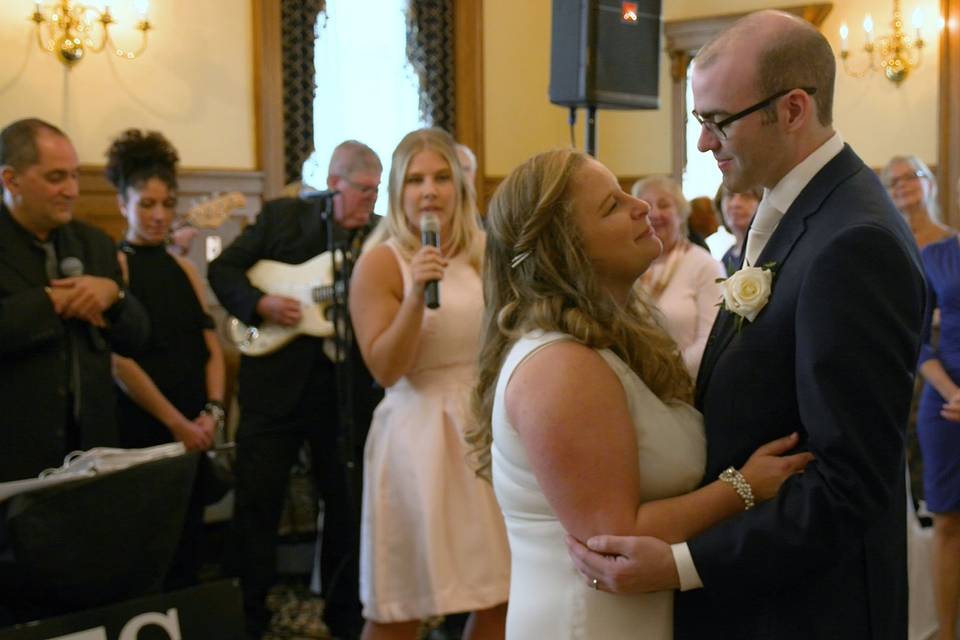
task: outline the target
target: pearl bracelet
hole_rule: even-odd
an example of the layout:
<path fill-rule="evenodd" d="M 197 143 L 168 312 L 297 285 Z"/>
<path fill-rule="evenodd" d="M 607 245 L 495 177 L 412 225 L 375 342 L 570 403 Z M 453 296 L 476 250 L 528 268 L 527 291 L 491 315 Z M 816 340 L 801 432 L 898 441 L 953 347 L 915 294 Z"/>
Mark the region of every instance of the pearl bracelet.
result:
<path fill-rule="evenodd" d="M 748 482 L 738 470 L 733 467 L 730 467 L 719 474 L 719 480 L 729 483 L 734 489 L 743 501 L 745 506 L 745 511 L 753 508 L 755 504 L 752 488 Z"/>

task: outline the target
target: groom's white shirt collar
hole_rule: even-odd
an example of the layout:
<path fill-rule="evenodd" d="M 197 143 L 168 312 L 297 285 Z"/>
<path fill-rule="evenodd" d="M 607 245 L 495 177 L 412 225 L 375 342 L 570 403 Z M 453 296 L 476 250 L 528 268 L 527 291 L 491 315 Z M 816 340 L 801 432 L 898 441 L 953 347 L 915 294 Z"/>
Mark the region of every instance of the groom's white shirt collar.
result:
<path fill-rule="evenodd" d="M 763 200 L 768 200 L 782 217 L 807 185 L 826 164 L 842 151 L 844 143 L 837 131 L 833 136 L 792 169 L 771 189 L 764 188 Z M 702 588 L 703 584 L 695 565 L 687 543 L 683 542 L 671 545 L 671 549 L 678 572 L 681 591 Z"/>
<path fill-rule="evenodd" d="M 771 189 L 764 188 L 763 199 L 768 199 L 777 211 L 781 212 L 781 216 L 787 212 L 801 192 L 820 170 L 831 160 L 842 151 L 844 143 L 839 133 L 835 131 L 834 135 L 793 168 Z"/>

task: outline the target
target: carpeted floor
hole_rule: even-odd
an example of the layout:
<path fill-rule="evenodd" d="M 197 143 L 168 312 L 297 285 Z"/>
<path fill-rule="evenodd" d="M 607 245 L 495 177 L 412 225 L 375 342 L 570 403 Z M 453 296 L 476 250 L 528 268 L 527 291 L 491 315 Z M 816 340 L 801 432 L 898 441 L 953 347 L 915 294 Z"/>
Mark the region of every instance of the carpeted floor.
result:
<path fill-rule="evenodd" d="M 263 636 L 263 640 L 327 640 L 332 638 L 328 629 L 322 619 L 324 607 L 323 600 L 310 592 L 306 584 L 294 583 L 277 584 L 268 595 L 267 604 L 273 615 L 269 632 Z M 421 630 L 420 640 L 460 640 L 466 616 L 451 616 L 447 618 L 436 618 L 426 621 Z"/>

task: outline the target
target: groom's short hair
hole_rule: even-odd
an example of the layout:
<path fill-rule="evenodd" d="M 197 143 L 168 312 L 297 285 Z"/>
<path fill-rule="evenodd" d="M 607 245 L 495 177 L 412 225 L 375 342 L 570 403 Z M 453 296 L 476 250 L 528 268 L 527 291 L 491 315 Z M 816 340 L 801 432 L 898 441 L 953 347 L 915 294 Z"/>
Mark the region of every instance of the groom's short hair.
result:
<path fill-rule="evenodd" d="M 732 43 L 744 38 L 761 38 L 761 51 L 757 64 L 756 82 L 758 95 L 765 97 L 787 89 L 811 87 L 817 89 L 812 98 L 817 107 L 817 119 L 822 126 L 832 125 L 836 64 L 835 57 L 828 41 L 812 24 L 795 16 L 781 12 L 766 11 L 751 14 L 742 18 L 704 45 L 696 55 L 695 62 L 701 69 L 708 66 Z M 773 33 L 757 29 L 756 16 L 760 14 L 781 14 L 785 19 L 783 28 Z"/>

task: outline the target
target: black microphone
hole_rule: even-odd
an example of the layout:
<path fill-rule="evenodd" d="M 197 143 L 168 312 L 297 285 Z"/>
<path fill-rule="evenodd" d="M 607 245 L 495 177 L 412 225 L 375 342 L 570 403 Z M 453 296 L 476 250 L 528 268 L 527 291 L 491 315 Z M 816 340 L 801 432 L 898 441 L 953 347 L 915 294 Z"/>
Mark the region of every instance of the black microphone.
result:
<path fill-rule="evenodd" d="M 428 245 L 438 248 L 440 247 L 440 224 L 438 218 L 433 213 L 427 213 L 420 220 L 421 242 L 424 246 Z M 433 280 L 426 283 L 424 294 L 426 308 L 435 309 L 439 307 L 439 294 L 438 281 Z"/>
<path fill-rule="evenodd" d="M 60 270 L 64 277 L 78 277 L 83 275 L 84 271 L 84 267 L 83 263 L 79 258 L 70 256 L 62 259 L 59 266 Z"/>
<path fill-rule="evenodd" d="M 298 195 L 300 200 L 309 201 L 316 201 L 331 198 L 339 194 L 341 192 L 335 189 L 329 189 L 320 191 L 307 187 L 301 190 Z"/>

